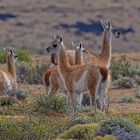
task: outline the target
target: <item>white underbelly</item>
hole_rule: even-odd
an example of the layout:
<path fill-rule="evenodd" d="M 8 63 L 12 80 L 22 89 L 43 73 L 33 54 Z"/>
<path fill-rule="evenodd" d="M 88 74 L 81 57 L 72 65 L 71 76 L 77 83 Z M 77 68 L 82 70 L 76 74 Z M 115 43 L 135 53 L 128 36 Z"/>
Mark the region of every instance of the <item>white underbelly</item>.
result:
<path fill-rule="evenodd" d="M 14 94 L 14 88 L 11 80 L 10 80 L 5 72 L 1 72 L 3 73 L 5 83 L 4 84 L 4 89 L 8 96 L 12 96 L 10 95 Z"/>

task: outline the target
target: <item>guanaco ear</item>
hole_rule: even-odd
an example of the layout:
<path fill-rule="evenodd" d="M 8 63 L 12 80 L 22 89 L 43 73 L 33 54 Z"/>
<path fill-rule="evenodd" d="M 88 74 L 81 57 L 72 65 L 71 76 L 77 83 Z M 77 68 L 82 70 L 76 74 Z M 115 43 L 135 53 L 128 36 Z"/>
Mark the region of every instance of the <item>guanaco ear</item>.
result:
<path fill-rule="evenodd" d="M 111 28 L 111 21 L 109 19 L 107 22 L 108 27 Z"/>
<path fill-rule="evenodd" d="M 105 25 L 102 19 L 100 21 L 103 28 L 104 29 L 105 29 Z"/>
<path fill-rule="evenodd" d="M 76 46 L 73 41 L 71 42 L 74 49 L 75 50 L 76 50 Z"/>
<path fill-rule="evenodd" d="M 79 46 L 81 50 L 82 47 L 82 42 L 80 40 Z"/>
<path fill-rule="evenodd" d="M 14 52 L 12 50 L 7 48 L 3 48 L 3 52 L 4 51 L 7 53 L 12 54 Z"/>
<path fill-rule="evenodd" d="M 60 35 L 60 40 L 61 44 L 63 41 L 63 37 L 64 36 Z"/>
<path fill-rule="evenodd" d="M 9 51 L 12 55 L 13 54 L 13 50 L 11 49 L 9 49 Z"/>

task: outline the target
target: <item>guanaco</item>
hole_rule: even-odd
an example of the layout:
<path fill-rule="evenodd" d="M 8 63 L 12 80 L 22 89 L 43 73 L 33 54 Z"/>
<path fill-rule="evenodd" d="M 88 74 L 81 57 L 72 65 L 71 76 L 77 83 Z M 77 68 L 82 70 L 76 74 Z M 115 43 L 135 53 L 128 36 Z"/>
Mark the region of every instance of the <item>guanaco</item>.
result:
<path fill-rule="evenodd" d="M 58 69 L 64 85 L 68 92 L 68 98 L 70 102 L 74 105 L 78 104 L 74 97 L 76 92 L 78 94 L 79 94 L 86 91 L 89 91 L 90 99 L 90 103 L 96 107 L 96 94 L 98 90 L 100 75 L 104 76 L 103 77 L 103 81 L 106 82 L 108 75 L 108 70 L 107 68 L 102 66 L 103 65 L 95 65 L 92 63 L 75 65 L 71 66 L 68 61 L 67 55 L 66 54 L 66 50 L 65 46 L 63 42 L 63 38 L 61 36 L 60 40 L 61 44 L 57 54 L 58 60 Z"/>
<path fill-rule="evenodd" d="M 100 54 L 98 54 L 91 52 L 86 49 L 85 51 L 86 57 L 84 58 L 86 58 L 85 62 L 87 63 L 91 62 L 95 64 L 100 64 L 104 66 L 107 66 L 109 69 L 111 58 L 111 47 L 112 35 L 116 37 L 116 38 L 120 38 L 121 37 L 121 33 L 115 28 L 112 28 L 111 23 L 108 21 L 106 24 L 106 25 L 102 22 L 101 22 L 104 29 L 104 35 L 103 44 L 103 48 Z M 56 53 L 59 47 L 60 47 L 60 43 L 59 40 L 60 36 L 58 37 L 55 36 L 55 38 L 51 43 L 51 45 L 47 48 L 47 52 L 52 53 Z M 104 84 L 99 84 L 101 85 L 99 89 L 99 97 L 101 100 L 101 106 L 104 106 L 105 99 L 105 95 L 102 93 L 106 93 L 102 90 L 104 89 L 105 90 L 107 90 L 107 88 L 105 89 L 105 85 L 106 85 L 106 88 L 109 82 L 109 79 L 110 75 L 108 75 L 108 79 L 106 83 L 104 86 Z M 72 51 L 66 50 L 66 53 L 68 57 L 68 60 L 72 60 L 74 52 Z"/>
<path fill-rule="evenodd" d="M 43 83 L 46 89 L 46 91 L 48 94 L 49 96 L 52 93 L 57 93 L 58 89 L 60 91 L 66 92 L 65 88 L 63 84 L 62 80 L 58 71 L 58 66 L 52 66 L 54 67 L 51 67 L 44 72 L 43 77 Z M 73 43 L 72 44 L 75 50 L 75 62 L 69 60 L 70 65 L 78 64 L 82 64 L 83 62 L 82 63 L 83 59 L 83 53 L 79 52 L 82 51 L 86 50 L 82 47 L 82 43 L 80 42 L 79 46 L 78 46 Z M 55 54 L 51 54 L 54 55 L 51 59 L 54 63 L 56 65 L 57 63 L 57 58 Z"/>
<path fill-rule="evenodd" d="M 101 19 L 101 23 L 104 30 L 103 44 L 103 48 L 100 54 L 92 53 L 94 52 L 88 52 L 90 51 L 86 49 L 85 52 L 86 56 L 85 59 L 86 57 L 86 62 L 89 63 L 100 64 L 107 67 L 109 71 L 111 61 L 112 51 L 112 45 L 111 47 L 112 40 L 112 36 L 116 36 L 114 37 L 119 38 L 121 37 L 121 34 L 118 29 L 112 27 L 112 26 L 110 21 L 107 21 L 105 25 Z M 108 74 L 107 82 L 106 83 L 100 82 L 99 91 L 98 90 L 99 99 L 100 103 L 99 103 L 101 108 L 103 109 L 105 106 L 105 101 L 106 97 L 105 93 L 106 93 L 108 92 L 103 90 L 107 90 L 109 85 L 110 78 L 110 74 Z M 105 87 L 106 85 L 106 89 Z"/>
<path fill-rule="evenodd" d="M 16 76 L 16 72 L 15 65 L 14 65 L 18 58 L 18 56 L 10 49 L 3 49 L 7 51 L 7 57 L 6 61 L 7 65 L 7 70 L 5 71 L 1 69 L 0 70 L 0 95 L 2 96 L 6 95 L 14 97 L 16 96 L 17 83 Z"/>

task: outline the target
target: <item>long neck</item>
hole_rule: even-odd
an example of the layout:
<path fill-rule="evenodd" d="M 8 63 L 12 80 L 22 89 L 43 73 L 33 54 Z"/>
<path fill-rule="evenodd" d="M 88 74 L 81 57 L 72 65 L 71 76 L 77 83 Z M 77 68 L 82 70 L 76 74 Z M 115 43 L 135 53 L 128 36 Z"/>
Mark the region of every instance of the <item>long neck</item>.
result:
<path fill-rule="evenodd" d="M 14 64 L 11 62 L 10 63 L 10 59 L 11 58 L 7 57 L 7 69 L 8 71 L 11 75 L 13 77 L 16 79 L 16 72 Z"/>
<path fill-rule="evenodd" d="M 112 41 L 112 35 L 111 31 L 107 31 L 107 29 L 104 33 L 103 44 L 103 48 L 100 55 L 101 56 L 103 57 L 105 61 L 108 66 L 110 65 L 111 57 L 112 53 L 111 55 L 112 51 L 111 43 Z"/>
<path fill-rule="evenodd" d="M 64 44 L 63 43 L 58 52 L 58 66 L 61 74 L 63 74 L 67 73 L 70 67 L 70 63 L 69 65 L 67 58 L 66 51 Z"/>
<path fill-rule="evenodd" d="M 83 63 L 82 60 L 83 62 L 83 57 L 82 52 L 77 52 L 76 50 L 75 57 L 75 64 L 82 64 Z"/>

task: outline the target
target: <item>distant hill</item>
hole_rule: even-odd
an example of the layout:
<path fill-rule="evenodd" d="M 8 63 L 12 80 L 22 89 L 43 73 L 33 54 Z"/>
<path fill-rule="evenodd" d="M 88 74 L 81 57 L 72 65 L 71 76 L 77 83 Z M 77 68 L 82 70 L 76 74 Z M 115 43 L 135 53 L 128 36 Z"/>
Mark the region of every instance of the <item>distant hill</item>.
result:
<path fill-rule="evenodd" d="M 22 1 L 16 0 L 2 0 L 0 3 L 0 43 L 1 47 L 8 45 L 16 46 L 17 48 L 28 49 L 32 52 L 43 54 L 45 49 L 49 44 L 54 34 L 63 34 L 65 43 L 70 47 L 71 45 L 71 41 L 76 41 L 74 42 L 82 41 L 86 47 L 88 47 L 96 51 L 100 50 L 102 46 L 103 30 L 99 21 L 101 18 L 105 19 L 109 19 L 112 21 L 113 25 L 119 28 L 123 35 L 123 38 L 119 40 L 117 39 L 113 39 L 112 47 L 114 52 L 133 52 L 140 51 L 140 20 L 139 16 L 140 10 L 140 1 L 138 0 L 133 1 L 129 0 L 121 1 L 123 0 L 73 0 L 69 1 L 63 0 L 26 0 Z"/>

